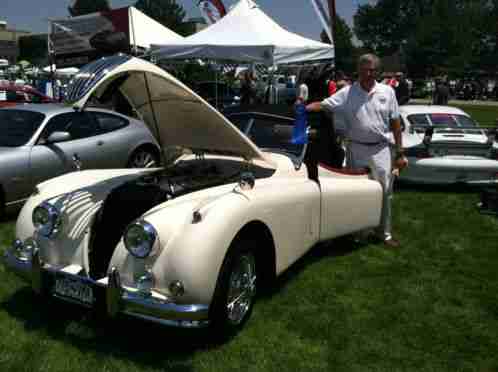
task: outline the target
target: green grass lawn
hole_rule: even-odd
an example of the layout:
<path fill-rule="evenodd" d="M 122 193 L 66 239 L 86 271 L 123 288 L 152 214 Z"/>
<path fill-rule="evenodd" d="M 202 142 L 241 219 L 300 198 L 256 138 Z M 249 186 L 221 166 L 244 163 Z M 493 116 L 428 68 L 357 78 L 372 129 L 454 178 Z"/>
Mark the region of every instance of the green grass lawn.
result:
<path fill-rule="evenodd" d="M 496 119 L 498 119 L 498 106 L 489 106 L 465 105 L 457 106 L 466 112 L 478 122 L 481 126 L 486 127 L 494 127 L 496 124 Z"/>
<path fill-rule="evenodd" d="M 399 250 L 389 250 L 378 244 L 361 245 L 346 238 L 337 239 L 326 245 L 317 246 L 279 279 L 273 292 L 259 299 L 250 320 L 236 337 L 222 344 L 212 342 L 210 333 L 198 331 L 172 329 L 125 318 L 112 321 L 100 318 L 76 307 L 34 296 L 27 285 L 0 266 L 0 371 L 92 371 L 279 371 L 498 371 L 498 218 L 480 214 L 475 206 L 480 197 L 477 189 L 413 187 L 399 186 L 394 197 L 394 231 L 403 244 Z M 4 248 L 14 237 L 14 219 L 0 223 L 0 245 Z"/>

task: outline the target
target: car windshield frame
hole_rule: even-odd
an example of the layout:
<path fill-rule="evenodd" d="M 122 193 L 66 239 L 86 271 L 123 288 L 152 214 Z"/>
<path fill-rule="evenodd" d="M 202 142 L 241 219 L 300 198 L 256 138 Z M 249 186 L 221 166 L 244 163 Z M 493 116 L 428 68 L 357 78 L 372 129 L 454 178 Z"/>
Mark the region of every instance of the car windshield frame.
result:
<path fill-rule="evenodd" d="M 304 160 L 308 144 L 307 143 L 299 144 L 292 143 L 291 141 L 275 141 L 274 146 L 271 142 L 268 142 L 269 136 L 265 136 L 264 134 L 272 133 L 276 137 L 278 135 L 280 138 L 287 137 L 291 140 L 295 119 L 283 116 L 258 112 L 241 112 L 239 113 L 232 113 L 226 115 L 228 119 L 233 124 L 250 140 L 262 151 L 282 154 L 288 157 L 292 162 L 296 170 L 299 170 Z M 238 117 L 247 118 L 246 122 L 235 124 L 233 119 Z M 264 120 L 268 124 L 262 124 Z"/>
<path fill-rule="evenodd" d="M 448 129 L 455 130 L 472 129 L 477 130 L 481 129 L 478 124 L 469 116 L 463 114 L 457 113 L 429 113 L 425 112 L 423 113 L 412 113 L 406 116 L 407 121 L 410 123 L 411 128 L 421 130 L 431 127 L 435 129 L 442 129 L 440 130 Z M 445 117 L 451 119 L 452 123 L 440 123 L 436 122 L 436 117 Z M 415 117 L 419 118 L 424 118 L 425 123 L 421 123 L 420 121 L 416 122 L 414 121 Z M 467 122 L 472 123 L 471 125 L 462 123 L 464 117 Z"/>
<path fill-rule="evenodd" d="M 19 147 L 28 144 L 45 120 L 46 115 L 40 112 L 36 111 L 17 109 L 6 109 L 0 110 L 0 130 L 2 131 L 2 135 L 0 138 L 0 147 Z M 20 127 L 20 125 L 24 125 L 24 127 Z"/>

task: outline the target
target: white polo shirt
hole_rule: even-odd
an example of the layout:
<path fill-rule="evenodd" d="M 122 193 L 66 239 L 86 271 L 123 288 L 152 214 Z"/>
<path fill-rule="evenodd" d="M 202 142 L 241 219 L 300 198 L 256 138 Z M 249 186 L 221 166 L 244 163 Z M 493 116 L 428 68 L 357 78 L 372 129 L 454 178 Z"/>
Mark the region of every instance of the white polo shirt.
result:
<path fill-rule="evenodd" d="M 362 143 L 370 145 L 394 143 L 390 127 L 391 120 L 399 118 L 399 110 L 394 90 L 387 85 L 376 83 L 370 92 L 366 92 L 357 81 L 353 85 L 345 87 L 328 98 L 324 99 L 321 103 L 323 109 L 329 111 L 337 111 L 342 114 L 345 122 L 346 128 L 344 128 L 348 138 L 354 143 Z"/>

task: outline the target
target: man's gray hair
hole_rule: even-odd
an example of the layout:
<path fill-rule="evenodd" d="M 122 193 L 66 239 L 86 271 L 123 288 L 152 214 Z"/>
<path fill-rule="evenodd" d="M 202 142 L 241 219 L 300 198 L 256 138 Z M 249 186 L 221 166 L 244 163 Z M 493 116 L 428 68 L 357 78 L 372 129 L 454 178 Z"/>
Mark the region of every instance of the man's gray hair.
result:
<path fill-rule="evenodd" d="M 368 63 L 373 63 L 376 68 L 380 68 L 380 59 L 375 54 L 367 53 L 369 54 L 364 54 L 359 57 L 358 62 L 358 67 L 362 66 Z"/>

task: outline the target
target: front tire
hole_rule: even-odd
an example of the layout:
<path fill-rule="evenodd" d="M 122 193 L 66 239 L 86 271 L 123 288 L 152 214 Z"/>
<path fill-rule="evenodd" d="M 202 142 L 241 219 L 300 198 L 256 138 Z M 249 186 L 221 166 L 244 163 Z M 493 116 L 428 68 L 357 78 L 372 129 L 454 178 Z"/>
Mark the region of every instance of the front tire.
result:
<path fill-rule="evenodd" d="M 256 294 L 256 282 L 257 276 L 256 257 L 247 240 L 238 240 L 233 243 L 224 260 L 219 276 L 212 305 L 210 309 L 210 317 L 212 326 L 224 335 L 230 335 L 241 329 L 250 316 L 252 312 Z"/>

